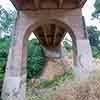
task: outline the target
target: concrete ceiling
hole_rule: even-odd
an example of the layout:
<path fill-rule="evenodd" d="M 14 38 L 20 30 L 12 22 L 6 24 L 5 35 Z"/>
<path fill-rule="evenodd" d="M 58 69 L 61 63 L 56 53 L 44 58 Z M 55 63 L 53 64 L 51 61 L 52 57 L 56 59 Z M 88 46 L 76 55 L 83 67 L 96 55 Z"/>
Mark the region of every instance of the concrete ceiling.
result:
<path fill-rule="evenodd" d="M 55 24 L 45 24 L 37 28 L 34 32 L 34 34 L 35 34 L 37 38 L 44 47 L 48 49 L 52 49 L 58 47 L 60 44 L 66 33 L 65 29 L 62 27 Z"/>
<path fill-rule="evenodd" d="M 83 6 L 87 0 L 11 0 L 11 1 L 18 11 L 19 10 L 29 10 L 44 9 L 73 9 L 81 7 L 83 7 Z"/>

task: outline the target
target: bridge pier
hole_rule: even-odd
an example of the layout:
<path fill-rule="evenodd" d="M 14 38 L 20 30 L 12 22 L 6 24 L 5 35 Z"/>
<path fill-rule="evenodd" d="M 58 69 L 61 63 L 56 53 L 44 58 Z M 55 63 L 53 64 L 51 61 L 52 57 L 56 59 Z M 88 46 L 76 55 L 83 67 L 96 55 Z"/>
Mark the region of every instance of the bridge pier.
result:
<path fill-rule="evenodd" d="M 87 80 L 89 75 L 89 73 L 92 69 L 92 58 L 90 46 L 88 38 L 86 36 L 83 23 L 82 24 L 82 19 L 81 8 L 77 8 L 79 9 L 71 10 L 51 10 L 46 9 L 48 10 L 26 11 L 19 11 L 18 14 L 14 28 L 12 36 L 12 42 L 11 47 L 9 53 L 7 65 L 6 70 L 5 78 L 3 87 L 2 98 L 4 100 L 26 100 L 26 93 L 25 95 L 26 87 L 26 78 L 27 70 L 26 72 L 27 53 L 26 44 L 29 36 L 33 31 L 36 36 L 38 40 L 39 38 L 40 43 L 45 47 L 49 48 L 50 47 L 55 48 L 60 45 L 61 42 L 67 32 L 69 33 L 69 34 L 72 38 L 73 43 L 74 61 L 75 75 L 75 79 L 78 80 Z M 53 56 L 53 54 L 49 53 L 46 54 L 49 56 Z M 58 56 L 60 55 L 55 55 Z"/>
<path fill-rule="evenodd" d="M 88 80 L 91 72 L 92 72 L 93 68 L 92 70 L 92 54 L 90 46 L 89 41 L 88 39 L 85 39 L 81 40 L 77 40 L 77 58 L 75 68 L 74 72 L 75 70 L 75 79 L 78 80 Z"/>

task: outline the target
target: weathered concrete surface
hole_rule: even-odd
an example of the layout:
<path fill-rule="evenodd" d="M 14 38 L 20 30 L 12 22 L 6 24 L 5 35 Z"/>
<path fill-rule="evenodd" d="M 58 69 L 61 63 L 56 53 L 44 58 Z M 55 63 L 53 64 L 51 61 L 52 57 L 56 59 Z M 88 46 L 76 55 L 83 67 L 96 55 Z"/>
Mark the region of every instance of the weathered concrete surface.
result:
<path fill-rule="evenodd" d="M 20 78 L 22 77 L 6 77 L 5 82 L 4 80 L 5 83 L 3 87 L 4 94 L 3 92 L 2 97 L 2 99 L 5 100 L 26 100 L 26 93 L 25 95 L 26 91 L 26 88 L 25 90 L 26 84 L 26 82 L 22 82 L 24 81 Z"/>
<path fill-rule="evenodd" d="M 63 8 L 68 9 L 73 9 L 83 7 L 83 6 L 87 0 L 66 0 L 68 1 L 64 0 L 10 0 L 14 5 L 17 9 L 18 10 L 30 10 L 45 9 L 49 9 L 47 8 L 51 9 L 49 8 L 54 9 L 65 9 Z"/>
<path fill-rule="evenodd" d="M 82 79 L 83 80 L 87 80 L 85 79 L 89 80 L 88 79 L 89 74 L 93 71 L 92 61 L 92 57 L 91 53 L 92 55 L 91 50 L 89 44 L 89 40 L 77 40 L 77 64 L 75 68 L 76 78 L 80 80 Z"/>
<path fill-rule="evenodd" d="M 35 32 L 36 30 L 36 34 L 42 33 L 45 34 L 46 39 L 48 39 L 48 36 L 47 38 L 46 34 L 46 30 L 48 34 L 49 25 L 53 25 L 58 26 L 60 30 L 63 26 L 64 31 L 62 32 L 67 33 L 68 32 L 72 38 L 73 42 L 74 61 L 74 65 L 77 70 L 75 74 L 76 79 L 79 80 L 83 80 L 88 79 L 88 72 L 90 72 L 91 68 L 91 52 L 89 43 L 85 33 L 84 32 L 84 28 L 82 18 L 83 18 L 82 15 L 81 9 L 66 10 L 62 9 L 64 10 L 50 10 L 46 9 L 48 10 L 43 10 L 31 11 L 33 10 L 25 11 L 19 11 L 18 14 L 14 28 L 12 36 L 12 43 L 9 54 L 8 59 L 6 70 L 5 79 L 4 83 L 2 96 L 3 100 L 13 100 L 11 99 L 18 100 L 25 100 L 25 92 L 26 74 L 27 74 L 26 70 L 27 52 L 26 46 L 27 40 L 31 32 Z M 42 27 L 43 30 L 45 26 L 45 31 L 41 32 L 43 31 L 37 32 L 36 29 L 40 27 Z M 58 41 L 61 41 L 62 37 L 61 39 L 60 37 L 58 33 L 60 32 L 58 31 L 55 31 L 58 35 L 57 37 Z M 13 94 L 16 93 L 15 91 L 20 90 L 17 93 L 17 96 Z M 45 39 L 41 39 L 43 43 L 44 40 Z M 20 83 L 18 84 L 16 84 L 16 81 Z M 21 88 L 19 89 L 20 85 L 21 82 Z M 54 31 L 53 28 L 52 27 L 52 31 Z M 41 34 L 40 37 L 41 38 L 42 38 Z M 46 28 L 45 25 L 47 26 Z M 63 31 L 60 31 L 61 32 Z M 38 36 L 37 37 L 38 39 Z"/>
<path fill-rule="evenodd" d="M 66 50 L 60 45 L 59 47 L 52 49 L 54 50 L 48 50 L 50 49 L 43 48 L 44 50 L 45 56 L 48 58 L 55 59 L 59 59 L 64 57 L 65 55 L 66 57 Z"/>

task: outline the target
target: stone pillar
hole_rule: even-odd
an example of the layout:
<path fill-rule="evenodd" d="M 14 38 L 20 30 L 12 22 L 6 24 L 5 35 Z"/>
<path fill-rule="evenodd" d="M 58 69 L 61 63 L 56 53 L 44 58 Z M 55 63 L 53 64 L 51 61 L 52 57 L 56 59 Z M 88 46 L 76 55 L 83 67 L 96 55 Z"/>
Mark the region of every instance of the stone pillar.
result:
<path fill-rule="evenodd" d="M 92 70 L 92 55 L 90 46 L 89 41 L 88 39 L 82 39 L 84 40 L 79 40 L 75 41 L 77 42 L 77 55 L 76 59 L 75 72 L 76 78 L 75 76 L 76 80 L 87 80 L 89 77 L 89 75 Z"/>
<path fill-rule="evenodd" d="M 45 56 L 48 58 L 56 59 L 57 58 L 62 58 L 66 55 L 63 47 L 61 45 L 57 48 L 55 48 L 51 50 L 44 48 L 43 47 L 45 54 Z"/>
<path fill-rule="evenodd" d="M 68 23 L 70 27 L 70 28 L 72 31 L 69 30 L 69 34 L 71 35 L 73 42 L 74 58 L 74 63 L 75 79 L 78 80 L 87 80 L 89 77 L 90 72 L 92 71 L 92 66 L 93 68 L 92 63 L 92 56 L 91 49 L 89 41 L 87 32 L 85 23 L 84 18 L 82 15 L 81 10 L 77 13 L 76 11 L 76 15 L 74 15 L 70 16 L 70 22 Z M 68 21 L 65 20 L 66 25 Z M 65 19 L 66 19 L 69 17 L 67 16 Z"/>
<path fill-rule="evenodd" d="M 60 75 L 63 75 L 65 72 L 67 67 L 67 63 L 65 64 L 63 60 L 65 59 L 63 59 L 65 55 L 65 53 L 64 48 L 61 46 L 53 50 L 47 50 L 45 47 L 44 50 L 46 58 L 46 63 L 44 68 L 45 68 L 43 73 L 40 78 L 46 80 L 54 80 L 55 78 L 56 77 Z"/>
<path fill-rule="evenodd" d="M 25 28 L 26 30 L 25 24 L 22 24 L 22 22 L 19 16 L 16 21 L 12 36 L 12 41 L 11 48 L 10 48 L 8 60 L 6 70 L 5 78 L 3 87 L 2 98 L 4 100 L 26 100 L 25 94 L 26 88 L 26 47 L 23 41 L 24 41 L 23 34 L 24 32 L 25 34 Z"/>
<path fill-rule="evenodd" d="M 80 36 L 82 33 L 83 37 L 78 37 L 77 35 L 78 38 L 76 40 L 76 46 L 77 50 L 76 59 L 75 72 L 77 81 L 78 80 L 88 80 L 90 76 L 90 74 L 93 70 L 92 61 L 92 54 L 90 45 L 88 37 L 88 34 L 85 23 L 84 17 L 83 15 L 80 21 L 81 23 L 82 21 L 82 23 L 81 27 L 80 27 L 82 31 L 79 32 L 81 33 Z"/>

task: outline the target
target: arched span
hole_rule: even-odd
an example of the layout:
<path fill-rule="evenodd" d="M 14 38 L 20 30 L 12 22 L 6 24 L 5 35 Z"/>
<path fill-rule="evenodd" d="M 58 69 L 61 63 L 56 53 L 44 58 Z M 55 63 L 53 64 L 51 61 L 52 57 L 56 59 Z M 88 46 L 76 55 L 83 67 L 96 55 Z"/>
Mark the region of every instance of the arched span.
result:
<path fill-rule="evenodd" d="M 50 19 L 44 22 L 42 21 L 43 22 L 39 21 L 37 23 L 30 25 L 30 26 L 27 30 L 24 36 L 24 41 L 25 45 L 26 43 L 28 39 L 28 38 L 32 32 L 33 32 L 39 27 L 44 25 L 45 24 L 54 24 L 59 26 L 63 28 L 64 28 L 66 33 L 69 33 L 70 37 L 71 36 L 73 44 L 73 50 L 74 54 L 73 52 L 74 56 L 73 54 L 74 61 L 74 65 L 76 65 L 76 59 L 77 55 L 76 57 L 77 53 L 77 48 L 76 41 L 76 37 L 71 27 L 63 22 L 55 19 Z"/>

